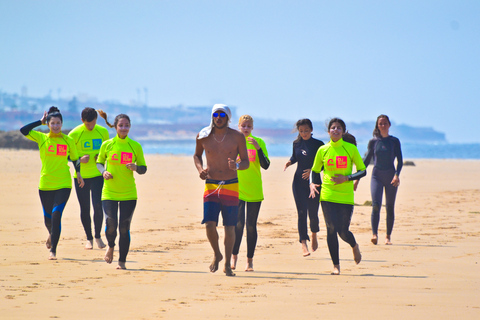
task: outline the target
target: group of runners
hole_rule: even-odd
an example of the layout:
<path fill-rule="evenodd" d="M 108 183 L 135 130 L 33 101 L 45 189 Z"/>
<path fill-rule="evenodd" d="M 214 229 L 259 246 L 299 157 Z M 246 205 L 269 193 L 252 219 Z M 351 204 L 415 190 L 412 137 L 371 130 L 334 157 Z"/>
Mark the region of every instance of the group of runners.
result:
<path fill-rule="evenodd" d="M 25 126 L 19 130 L 29 139 L 38 143 L 42 164 L 39 192 L 44 214 L 45 225 L 49 233 L 46 244 L 50 252 L 49 259 L 55 260 L 61 228 L 61 217 L 72 187 L 68 161 L 75 167 L 74 182 L 81 213 L 81 219 L 87 238 L 85 249 L 93 249 L 94 243 L 100 248 L 107 247 L 104 259 L 108 264 L 113 261 L 115 242 L 118 229 L 119 237 L 119 255 L 117 269 L 124 269 L 130 244 L 130 226 L 137 199 L 134 172 L 145 175 L 147 168 L 141 145 L 127 136 L 132 122 L 126 114 L 118 114 L 111 126 L 104 111 L 86 108 L 81 113 L 82 124 L 73 129 L 68 135 L 62 133 L 63 115 L 53 106 L 40 120 Z M 298 217 L 298 230 L 303 256 L 310 255 L 307 241 L 311 241 L 311 250 L 317 250 L 319 226 L 318 210 L 321 204 L 327 230 L 327 244 L 334 267 L 332 274 L 340 274 L 338 235 L 351 246 L 355 262 L 360 264 L 361 256 L 359 246 L 349 228 L 353 210 L 354 191 L 360 178 L 366 176 L 366 167 L 373 159 L 374 165 L 371 182 L 372 202 L 372 243 L 377 245 L 379 220 L 383 189 L 386 195 L 387 229 L 385 244 L 391 244 L 391 234 L 393 229 L 395 196 L 400 182 L 399 176 L 403 163 L 399 139 L 389 135 L 390 121 L 385 114 L 377 118 L 373 137 L 363 160 L 359 154 L 354 137 L 347 132 L 344 120 L 332 118 L 326 127 L 331 140 L 327 144 L 312 137 L 313 125 L 309 119 L 301 119 L 295 124 L 299 134 L 293 145 L 293 153 L 283 170 L 297 163 L 292 186 Z M 257 239 L 257 221 L 263 197 L 261 169 L 268 170 L 270 163 L 265 142 L 252 134 L 254 120 L 249 114 L 240 117 L 237 130 L 230 128 L 232 116 L 228 105 L 216 104 L 212 109 L 209 126 L 202 129 L 197 136 L 194 160 L 200 179 L 205 180 L 203 224 L 205 224 L 207 237 L 215 255 L 209 268 L 212 273 L 218 270 L 220 262 L 224 259 L 224 273 L 233 277 L 245 228 L 247 241 L 247 263 L 244 271 L 254 271 L 253 260 Z M 224 257 L 220 249 L 217 228 L 221 212 L 225 232 Z M 110 139 L 107 129 L 97 124 L 97 110 L 109 127 L 115 127 L 116 136 Z M 107 246 L 103 242 L 100 234 L 105 213 Z M 41 125 L 48 125 L 49 133 L 32 130 Z M 94 233 L 90 214 L 90 194 L 93 207 Z M 311 238 L 308 236 L 308 219 L 310 223 Z M 357 171 L 352 173 L 354 164 Z M 320 175 L 323 170 L 323 183 Z"/>

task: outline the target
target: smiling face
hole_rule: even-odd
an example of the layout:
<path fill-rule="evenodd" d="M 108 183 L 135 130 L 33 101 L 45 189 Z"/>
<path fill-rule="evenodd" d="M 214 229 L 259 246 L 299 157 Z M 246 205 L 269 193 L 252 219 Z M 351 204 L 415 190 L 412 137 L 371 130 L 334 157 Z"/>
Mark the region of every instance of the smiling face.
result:
<path fill-rule="evenodd" d="M 300 135 L 303 140 L 308 140 L 310 139 L 312 135 L 312 131 L 313 131 L 311 127 L 307 125 L 302 125 L 298 126 L 298 131 Z"/>
<path fill-rule="evenodd" d="M 61 133 L 62 125 L 62 120 L 58 117 L 51 117 L 48 123 L 48 126 L 51 132 L 56 134 Z"/>
<path fill-rule="evenodd" d="M 382 117 L 377 120 L 377 127 L 382 137 L 388 137 L 389 133 L 390 123 L 388 119 L 384 117 Z"/>
<path fill-rule="evenodd" d="M 128 135 L 130 128 L 130 122 L 129 120 L 125 118 L 122 118 L 118 120 L 118 121 L 115 128 L 116 128 L 117 134 L 121 139 L 123 139 Z"/>
<path fill-rule="evenodd" d="M 253 122 L 251 121 L 246 120 L 239 123 L 238 127 L 239 131 L 243 133 L 245 137 L 248 137 L 253 129 Z"/>
<path fill-rule="evenodd" d="M 329 128 L 328 134 L 329 133 L 331 140 L 335 142 L 341 139 L 344 132 L 345 132 L 344 128 L 341 123 L 337 122 L 332 122 Z"/>

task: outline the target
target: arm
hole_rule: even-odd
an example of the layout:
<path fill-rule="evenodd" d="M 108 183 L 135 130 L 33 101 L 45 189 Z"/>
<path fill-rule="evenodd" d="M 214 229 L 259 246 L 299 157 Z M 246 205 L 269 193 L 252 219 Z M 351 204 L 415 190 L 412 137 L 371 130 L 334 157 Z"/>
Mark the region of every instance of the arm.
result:
<path fill-rule="evenodd" d="M 34 128 L 39 126 L 42 125 L 42 121 L 40 120 L 38 120 L 36 121 L 26 125 L 20 129 L 20 132 L 25 136 L 27 136 L 31 130 L 35 129 Z"/>
<path fill-rule="evenodd" d="M 403 158 L 401 150 L 401 146 L 400 142 L 397 138 L 394 149 L 395 156 L 397 160 L 397 166 L 395 174 L 391 182 L 391 183 L 394 187 L 398 187 L 400 183 L 399 175 L 403 167 Z"/>
<path fill-rule="evenodd" d="M 372 159 L 374 154 L 374 150 L 375 140 L 373 139 L 371 140 L 370 140 L 368 144 L 367 151 L 363 159 L 365 166 L 368 166 L 370 163 L 371 159 Z"/>
<path fill-rule="evenodd" d="M 244 135 L 238 132 L 237 137 L 238 149 L 238 153 L 240 160 L 240 162 L 236 163 L 235 159 L 228 158 L 228 162 L 230 170 L 244 170 L 249 168 L 250 160 L 249 162 L 248 154 L 246 146 L 246 141 Z"/>
<path fill-rule="evenodd" d="M 270 162 L 268 158 L 264 153 L 262 149 L 258 149 L 258 153 L 260 165 L 263 169 L 267 170 L 269 168 L 270 164 Z"/>
<path fill-rule="evenodd" d="M 197 134 L 195 152 L 193 157 L 194 159 L 194 163 L 196 168 L 199 173 L 200 178 L 203 180 L 207 179 L 208 175 L 208 169 L 204 169 L 203 166 L 203 160 L 202 156 L 203 156 L 204 149 L 202 144 L 198 138 Z"/>
<path fill-rule="evenodd" d="M 259 158 L 259 162 L 261 167 L 266 170 L 269 167 L 270 163 L 267 152 L 266 151 L 265 143 L 259 138 L 247 137 L 247 141 L 253 145 L 257 151 L 257 154 Z M 263 149 L 265 149 L 265 153 L 264 151 Z M 256 140 L 259 139 L 258 141 Z"/>

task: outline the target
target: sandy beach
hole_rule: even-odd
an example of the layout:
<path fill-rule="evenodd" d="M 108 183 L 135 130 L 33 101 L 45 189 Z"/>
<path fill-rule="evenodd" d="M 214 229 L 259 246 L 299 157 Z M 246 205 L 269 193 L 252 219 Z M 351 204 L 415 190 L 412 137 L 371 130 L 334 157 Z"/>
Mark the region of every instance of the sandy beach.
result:
<path fill-rule="evenodd" d="M 73 189 L 63 215 L 61 236 L 57 251 L 58 261 L 49 261 L 44 242 L 47 237 L 38 192 L 38 183 L 41 165 L 38 151 L 18 151 L 1 149 L 0 156 L 1 253 L 0 258 L 0 319 L 297 319 L 427 319 L 480 319 L 480 161 L 460 160 L 414 160 L 415 166 L 404 166 L 396 206 L 396 218 L 391 247 L 384 245 L 385 227 L 385 210 L 381 212 L 378 246 L 371 244 L 370 207 L 362 205 L 370 199 L 370 166 L 355 195 L 355 207 L 351 228 L 362 250 L 363 260 L 359 265 L 354 264 L 351 248 L 340 239 L 341 276 L 331 276 L 332 266 L 325 238 L 325 227 L 321 210 L 319 249 L 307 258 L 302 257 L 297 230 L 297 217 L 291 187 L 295 167 L 282 171 L 287 158 L 271 158 L 271 166 L 263 175 L 265 199 L 261 208 L 258 225 L 259 238 L 254 259 L 254 272 L 243 272 L 246 261 L 246 240 L 242 243 L 235 277 L 226 277 L 221 270 L 210 274 L 208 267 L 213 255 L 201 223 L 203 207 L 202 198 L 204 183 L 198 176 L 192 156 L 146 155 L 148 171 L 144 176 L 136 176 L 139 197 L 131 228 L 132 241 L 126 265 L 129 270 L 116 270 L 117 250 L 112 264 L 104 263 L 104 249 L 84 250 L 85 236 L 80 220 L 77 198 Z M 223 242 L 223 228 L 219 227 L 220 237 Z"/>

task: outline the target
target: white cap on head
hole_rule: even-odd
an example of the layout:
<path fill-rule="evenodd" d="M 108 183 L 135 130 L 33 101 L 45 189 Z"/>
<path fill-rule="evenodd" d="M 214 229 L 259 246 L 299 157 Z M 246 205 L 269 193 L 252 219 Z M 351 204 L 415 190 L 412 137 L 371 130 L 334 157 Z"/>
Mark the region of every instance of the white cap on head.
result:
<path fill-rule="evenodd" d="M 223 104 L 215 104 L 212 109 L 211 116 L 211 120 L 210 125 L 204 128 L 199 132 L 197 140 L 198 139 L 202 139 L 208 137 L 213 127 L 213 114 L 216 112 L 223 112 L 227 115 L 228 119 L 228 123 L 230 123 L 231 119 L 231 111 L 229 107 L 227 105 Z"/>

